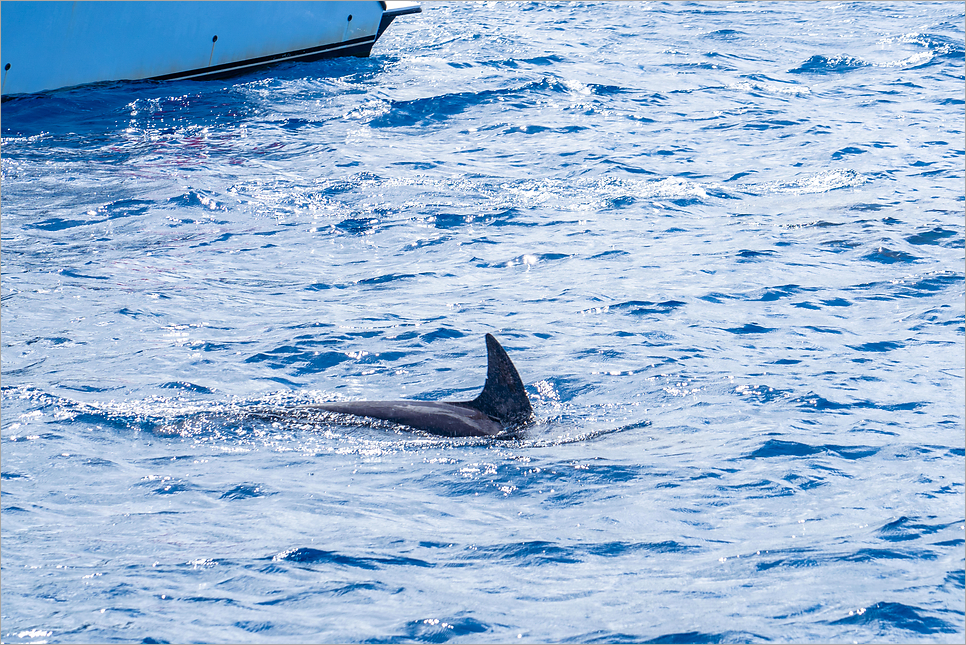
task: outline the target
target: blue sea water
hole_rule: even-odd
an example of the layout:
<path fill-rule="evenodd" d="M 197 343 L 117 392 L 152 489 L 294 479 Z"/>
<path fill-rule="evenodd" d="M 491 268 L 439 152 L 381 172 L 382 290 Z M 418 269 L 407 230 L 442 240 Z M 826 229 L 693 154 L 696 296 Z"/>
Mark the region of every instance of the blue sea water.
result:
<path fill-rule="evenodd" d="M 5 102 L 2 112 L 2 641 L 7 642 L 852 642 L 962 642 L 964 631 L 964 271 L 964 12 L 962 3 L 721 3 L 423 4 L 423 14 L 397 19 L 369 57 L 284 65 L 228 81 L 105 84 Z M 538 420 L 517 440 L 441 439 L 385 424 L 286 415 L 297 404 L 337 399 L 472 398 L 483 385 L 487 331 L 502 340 L 528 388 Z"/>

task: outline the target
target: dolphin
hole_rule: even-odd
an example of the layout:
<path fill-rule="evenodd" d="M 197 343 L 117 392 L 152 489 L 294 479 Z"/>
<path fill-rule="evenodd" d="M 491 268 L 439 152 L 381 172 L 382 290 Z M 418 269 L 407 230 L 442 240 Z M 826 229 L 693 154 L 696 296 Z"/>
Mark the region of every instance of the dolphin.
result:
<path fill-rule="evenodd" d="M 408 400 L 388 401 L 353 401 L 312 404 L 300 408 L 386 420 L 421 430 L 432 434 L 450 437 L 483 436 L 495 436 L 533 421 L 533 411 L 521 378 L 502 346 L 490 333 L 485 335 L 488 362 L 486 380 L 482 391 L 474 400 L 466 402 L 433 402 Z"/>

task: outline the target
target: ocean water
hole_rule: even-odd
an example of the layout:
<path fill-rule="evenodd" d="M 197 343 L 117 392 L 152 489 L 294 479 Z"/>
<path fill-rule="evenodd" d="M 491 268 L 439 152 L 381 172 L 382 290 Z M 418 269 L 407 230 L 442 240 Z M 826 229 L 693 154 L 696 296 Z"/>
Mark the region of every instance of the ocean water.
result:
<path fill-rule="evenodd" d="M 369 57 L 284 65 L 227 81 L 105 84 L 9 101 L 2 105 L 2 642 L 963 642 L 964 600 L 964 12 L 962 3 L 770 3 L 426 4 L 422 14 L 397 19 Z M 538 420 L 517 440 L 443 439 L 392 426 L 291 414 L 297 404 L 338 399 L 471 399 L 484 383 L 486 332 L 501 339 L 527 386 Z"/>

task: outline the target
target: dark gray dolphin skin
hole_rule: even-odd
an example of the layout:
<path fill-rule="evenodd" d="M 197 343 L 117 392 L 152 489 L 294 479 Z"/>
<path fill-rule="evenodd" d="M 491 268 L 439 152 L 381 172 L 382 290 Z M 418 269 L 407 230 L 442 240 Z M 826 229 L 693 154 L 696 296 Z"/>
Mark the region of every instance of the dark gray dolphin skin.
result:
<path fill-rule="evenodd" d="M 491 334 L 485 334 L 488 358 L 487 375 L 483 390 L 474 400 L 467 402 L 385 401 L 355 401 L 326 403 L 311 405 L 306 408 L 343 414 L 367 417 L 390 421 L 438 435 L 452 437 L 479 436 L 495 436 L 533 420 L 533 411 L 519 374 L 501 345 Z"/>

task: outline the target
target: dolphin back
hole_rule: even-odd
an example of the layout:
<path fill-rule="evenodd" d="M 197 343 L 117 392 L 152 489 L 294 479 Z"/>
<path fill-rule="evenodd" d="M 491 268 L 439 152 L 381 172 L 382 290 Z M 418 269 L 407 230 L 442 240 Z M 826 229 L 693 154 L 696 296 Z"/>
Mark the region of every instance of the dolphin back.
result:
<path fill-rule="evenodd" d="M 520 376 L 503 348 L 492 335 L 486 334 L 488 358 L 487 375 L 483 390 L 477 398 L 468 402 L 386 401 L 344 401 L 309 405 L 304 408 L 388 420 L 439 435 L 455 437 L 466 436 L 500 436 L 505 430 L 529 423 L 533 418 L 533 411 Z"/>
<path fill-rule="evenodd" d="M 340 414 L 346 414 L 380 419 L 413 427 L 433 434 L 452 437 L 475 436 L 496 436 L 504 430 L 502 424 L 476 409 L 452 403 L 398 400 L 400 401 L 358 401 L 334 402 L 314 405 L 310 407 Z"/>
<path fill-rule="evenodd" d="M 485 337 L 488 355 L 487 375 L 483 390 L 477 398 L 469 402 L 455 404 L 457 405 L 473 408 L 502 423 L 507 426 L 520 425 L 530 422 L 533 418 L 533 410 L 521 378 L 506 352 L 497 340 L 488 332 Z"/>

